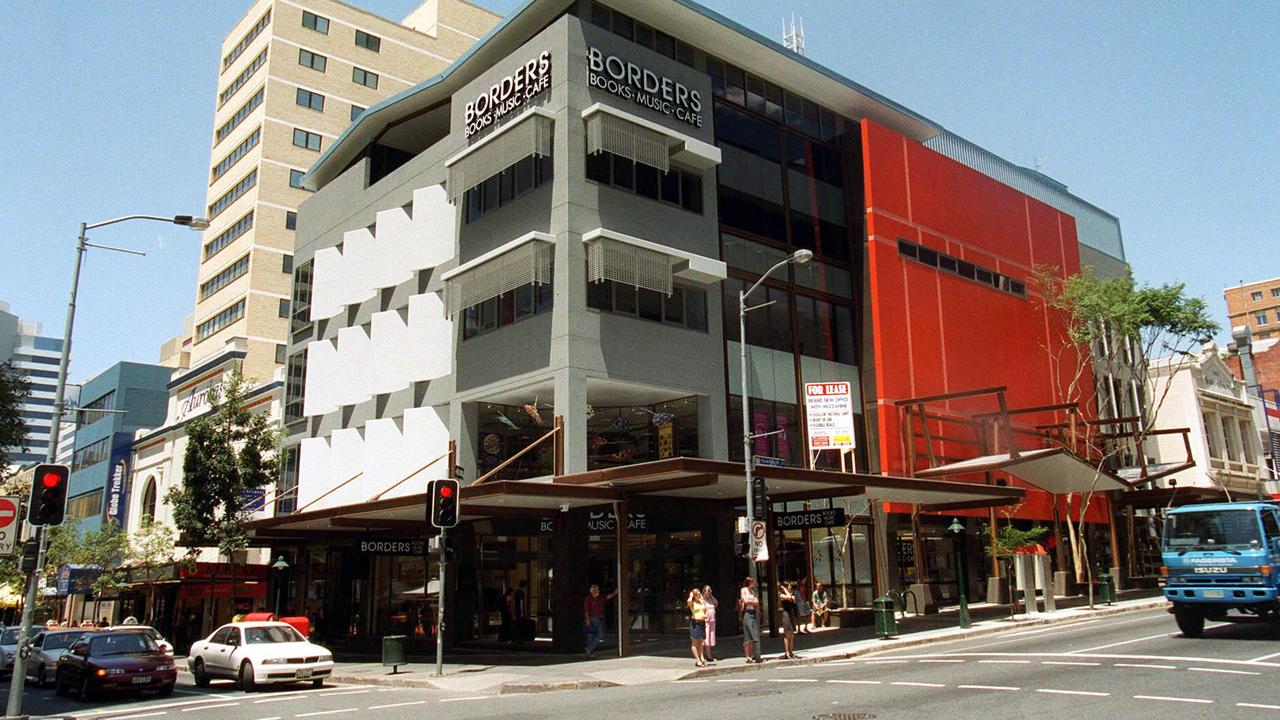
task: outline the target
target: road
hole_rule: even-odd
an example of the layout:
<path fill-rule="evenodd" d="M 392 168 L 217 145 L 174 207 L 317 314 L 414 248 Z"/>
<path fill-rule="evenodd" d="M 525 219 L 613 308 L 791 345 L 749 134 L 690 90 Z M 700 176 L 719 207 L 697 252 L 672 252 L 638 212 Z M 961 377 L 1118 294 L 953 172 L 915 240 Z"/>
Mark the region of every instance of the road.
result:
<path fill-rule="evenodd" d="M 816 665 L 784 666 L 669 683 L 524 695 L 465 695 L 426 689 L 347 686 L 316 690 L 292 688 L 247 694 L 217 683 L 205 690 L 190 687 L 190 677 L 181 677 L 179 691 L 172 698 L 98 703 L 92 707 L 54 697 L 50 691 L 29 690 L 27 711 L 95 720 L 294 720 L 353 717 L 376 713 L 379 720 L 454 718 L 631 718 L 713 717 L 718 718 L 967 718 L 1084 717 L 1125 718 L 1275 718 L 1280 719 L 1280 629 L 1262 624 L 1233 625 L 1210 623 L 1201 639 L 1182 638 L 1166 611 L 1154 609 L 972 639 L 947 642 Z"/>

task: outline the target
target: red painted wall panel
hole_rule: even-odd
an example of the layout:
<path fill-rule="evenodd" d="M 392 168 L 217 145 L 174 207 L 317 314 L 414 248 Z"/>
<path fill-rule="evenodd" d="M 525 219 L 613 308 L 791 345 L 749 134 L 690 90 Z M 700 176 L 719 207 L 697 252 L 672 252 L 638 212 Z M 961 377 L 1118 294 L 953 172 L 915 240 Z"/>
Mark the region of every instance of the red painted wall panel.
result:
<path fill-rule="evenodd" d="M 873 122 L 862 121 L 863 169 L 867 198 L 868 266 L 882 470 L 895 475 L 908 473 L 895 399 L 1007 385 L 1010 407 L 1059 403 L 1046 347 L 1055 345 L 1043 305 L 1029 281 L 1035 264 L 1055 265 L 1064 276 L 1080 271 L 1074 218 Z M 898 238 L 933 247 L 1028 283 L 1028 298 L 1021 298 L 898 256 Z M 1045 521 L 1052 516 L 1047 494 L 1032 491 L 1016 516 Z M 963 414 L 996 410 L 994 398 L 983 398 L 938 408 Z M 944 453 L 968 458 L 978 454 L 974 447 L 951 442 Z M 1090 520 L 1105 521 L 1104 502 L 1098 501 L 1090 512 Z M 1046 423 L 1056 419 L 1047 415 L 1026 420 Z"/>

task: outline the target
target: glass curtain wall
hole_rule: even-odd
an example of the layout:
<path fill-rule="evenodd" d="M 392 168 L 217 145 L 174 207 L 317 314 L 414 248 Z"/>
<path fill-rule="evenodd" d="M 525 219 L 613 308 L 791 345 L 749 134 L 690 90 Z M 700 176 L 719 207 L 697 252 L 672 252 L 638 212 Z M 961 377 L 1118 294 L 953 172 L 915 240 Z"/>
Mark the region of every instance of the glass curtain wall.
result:
<path fill-rule="evenodd" d="M 799 121 L 789 128 L 782 112 L 770 114 L 765 100 L 754 110 L 747 101 L 756 95 L 727 91 L 736 85 L 715 72 L 740 72 L 726 66 L 708 65 L 718 97 L 714 110 L 716 138 L 724 159 L 719 169 L 718 193 L 722 254 L 731 276 L 723 285 L 724 328 L 727 342 L 729 418 L 739 418 L 743 393 L 739 367 L 738 294 L 798 248 L 814 252 L 812 262 L 780 268 L 752 294 L 746 328 L 749 369 L 750 424 L 754 433 L 776 433 L 756 440 L 752 453 L 778 458 L 789 465 L 840 468 L 840 457 L 832 451 L 808 457 L 803 436 L 802 384 L 809 382 L 850 381 L 855 409 L 860 407 L 855 311 L 861 293 L 854 291 L 862 232 L 856 211 L 862 192 L 857 185 L 859 154 L 855 125 L 840 123 L 841 134 L 823 132 L 820 124 L 810 135 L 798 110 Z M 729 423 L 731 458 L 742 460 L 741 426 L 736 420 Z M 740 81 L 750 86 L 758 80 L 744 74 Z M 855 422 L 862 437 L 860 416 Z"/>

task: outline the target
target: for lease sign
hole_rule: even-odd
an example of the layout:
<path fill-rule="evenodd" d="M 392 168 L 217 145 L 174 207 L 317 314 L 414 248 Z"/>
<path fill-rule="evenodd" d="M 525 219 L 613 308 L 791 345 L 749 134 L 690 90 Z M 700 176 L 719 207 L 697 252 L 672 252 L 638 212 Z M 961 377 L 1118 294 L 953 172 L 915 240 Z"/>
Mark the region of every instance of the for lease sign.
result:
<path fill-rule="evenodd" d="M 851 387 L 849 382 L 805 383 L 805 405 L 810 450 L 849 449 L 855 448 Z"/>

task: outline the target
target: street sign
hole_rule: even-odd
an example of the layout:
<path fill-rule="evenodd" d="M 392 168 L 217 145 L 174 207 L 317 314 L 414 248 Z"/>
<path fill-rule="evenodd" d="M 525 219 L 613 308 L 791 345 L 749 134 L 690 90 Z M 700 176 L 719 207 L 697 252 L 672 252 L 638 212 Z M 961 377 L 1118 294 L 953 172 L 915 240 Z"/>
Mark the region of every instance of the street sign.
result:
<path fill-rule="evenodd" d="M 847 382 L 805 383 L 806 425 L 810 450 L 852 450 L 855 446 L 851 384 Z"/>
<path fill-rule="evenodd" d="M 757 520 L 752 522 L 750 534 L 750 555 L 754 560 L 759 562 L 768 561 L 769 557 L 766 539 L 766 522 Z"/>
<path fill-rule="evenodd" d="M 0 554 L 5 556 L 14 554 L 16 549 L 16 543 L 19 533 L 19 518 L 20 498 L 10 496 L 0 497 Z"/>
<path fill-rule="evenodd" d="M 806 529 L 826 527 L 839 527 L 845 525 L 845 512 L 842 507 L 778 513 L 773 514 L 773 525 L 775 530 Z"/>
<path fill-rule="evenodd" d="M 786 467 L 786 462 L 784 459 L 775 457 L 759 455 L 753 455 L 753 466 Z"/>

